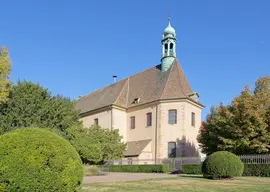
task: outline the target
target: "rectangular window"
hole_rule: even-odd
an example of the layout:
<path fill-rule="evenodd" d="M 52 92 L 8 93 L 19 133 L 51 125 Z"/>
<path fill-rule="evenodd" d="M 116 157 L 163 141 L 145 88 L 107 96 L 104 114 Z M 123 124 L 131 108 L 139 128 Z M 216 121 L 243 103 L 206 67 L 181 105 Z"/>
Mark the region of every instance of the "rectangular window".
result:
<path fill-rule="evenodd" d="M 130 127 L 131 129 L 135 129 L 135 116 L 131 116 L 133 117 L 130 117 Z"/>
<path fill-rule="evenodd" d="M 191 126 L 195 127 L 195 113 L 193 111 L 191 114 Z"/>
<path fill-rule="evenodd" d="M 168 115 L 168 123 L 171 124 L 177 124 L 177 110 L 176 110 L 172 109 L 174 110 L 169 110 Z"/>
<path fill-rule="evenodd" d="M 168 158 L 172 158 L 176 157 L 176 142 L 168 142 Z"/>
<path fill-rule="evenodd" d="M 152 113 L 148 113 L 146 114 L 147 116 L 147 126 L 146 124 L 147 127 L 152 126 Z"/>
<path fill-rule="evenodd" d="M 95 118 L 94 120 L 94 124 L 97 125 L 99 124 L 98 119 L 99 118 Z"/>

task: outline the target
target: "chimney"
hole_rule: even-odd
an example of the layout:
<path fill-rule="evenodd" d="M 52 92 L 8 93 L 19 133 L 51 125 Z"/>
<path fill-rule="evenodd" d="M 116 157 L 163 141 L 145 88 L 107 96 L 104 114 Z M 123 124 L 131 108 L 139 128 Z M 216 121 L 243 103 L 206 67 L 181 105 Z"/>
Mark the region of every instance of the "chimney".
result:
<path fill-rule="evenodd" d="M 113 75 L 114 83 L 116 83 L 117 79 L 117 75 Z"/>

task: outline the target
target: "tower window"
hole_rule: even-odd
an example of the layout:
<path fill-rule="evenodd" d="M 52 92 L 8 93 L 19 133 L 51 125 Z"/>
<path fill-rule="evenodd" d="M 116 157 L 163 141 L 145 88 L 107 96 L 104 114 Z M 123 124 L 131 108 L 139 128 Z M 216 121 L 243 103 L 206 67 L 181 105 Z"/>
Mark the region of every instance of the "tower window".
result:
<path fill-rule="evenodd" d="M 170 50 L 174 49 L 173 48 L 173 43 L 170 43 Z"/>
<path fill-rule="evenodd" d="M 168 113 L 168 123 L 171 124 L 177 124 L 177 110 L 173 109 L 174 110 L 169 110 Z"/>
<path fill-rule="evenodd" d="M 195 113 L 193 111 L 191 114 L 191 126 L 195 127 Z"/>
<path fill-rule="evenodd" d="M 168 51 L 168 44 L 165 44 L 165 53 L 169 52 Z"/>

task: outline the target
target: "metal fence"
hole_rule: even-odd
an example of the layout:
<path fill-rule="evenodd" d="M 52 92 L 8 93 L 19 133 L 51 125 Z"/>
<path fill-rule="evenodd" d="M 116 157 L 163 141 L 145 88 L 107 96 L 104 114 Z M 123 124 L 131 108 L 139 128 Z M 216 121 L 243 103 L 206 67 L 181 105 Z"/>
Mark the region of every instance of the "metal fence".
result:
<path fill-rule="evenodd" d="M 201 164 L 204 160 L 206 158 L 194 157 L 179 157 L 175 158 L 155 159 L 143 159 L 133 158 L 118 160 L 110 161 L 105 164 L 108 165 L 134 165 L 153 164 L 167 164 L 170 170 L 177 170 L 181 169 L 181 166 L 185 164 Z M 239 157 L 243 163 L 248 164 L 270 164 L 270 154 L 266 154 L 260 155 L 261 154 L 257 154 L 253 155 L 240 155 Z"/>
<path fill-rule="evenodd" d="M 240 155 L 239 157 L 243 163 L 250 164 L 270 164 L 270 154 L 257 154 L 255 155 Z"/>
<path fill-rule="evenodd" d="M 143 159 L 133 158 L 122 160 L 116 160 L 107 162 L 105 165 L 141 165 L 150 164 L 148 165 L 155 164 L 167 164 L 169 168 L 169 169 L 173 170 L 176 169 L 180 169 L 182 164 L 200 164 L 205 159 L 201 159 L 200 157 L 179 157 L 175 158 L 155 159 Z"/>

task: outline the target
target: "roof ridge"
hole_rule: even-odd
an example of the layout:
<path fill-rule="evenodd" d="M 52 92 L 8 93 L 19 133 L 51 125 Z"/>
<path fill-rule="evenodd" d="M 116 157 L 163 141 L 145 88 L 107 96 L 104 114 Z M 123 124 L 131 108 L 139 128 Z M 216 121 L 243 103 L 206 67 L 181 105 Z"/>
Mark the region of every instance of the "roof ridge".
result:
<path fill-rule="evenodd" d="M 165 89 L 170 75 L 173 67 L 174 67 L 175 63 L 176 59 L 177 60 L 176 58 L 173 62 L 172 66 L 171 66 L 168 76 L 167 74 L 166 82 L 164 84 L 161 94 L 159 98 L 161 99 L 163 95 Z"/>
<path fill-rule="evenodd" d="M 122 89 L 119 93 L 118 97 L 116 99 L 113 103 L 113 104 L 117 104 L 116 103 L 119 99 L 125 88 L 129 80 L 129 77 L 124 79 L 127 79 Z M 125 107 L 126 107 L 126 106 L 125 105 Z"/>
<path fill-rule="evenodd" d="M 81 96 L 81 98 L 86 97 L 100 90 L 102 90 L 117 83 L 122 81 L 125 80 L 129 79 L 129 78 L 141 73 L 142 73 L 150 69 L 155 68 L 159 65 L 161 64 L 158 64 L 154 65 L 154 66 L 141 71 L 127 77 L 118 81 L 118 82 L 110 84 L 101 88 L 95 90 L 85 95 Z"/>
<path fill-rule="evenodd" d="M 183 94 L 186 95 L 183 89 L 181 78 L 179 72 L 180 74 L 179 68 L 177 65 L 177 69 L 178 73 L 177 73 L 179 81 L 180 81 L 180 88 Z M 180 66 L 180 63 L 179 64 Z"/>
<path fill-rule="evenodd" d="M 149 70 L 150 69 L 155 68 L 161 64 L 157 64 L 151 67 L 136 73 L 132 75 L 128 76 L 128 78 L 132 77 L 136 75 L 144 72 Z"/>
<path fill-rule="evenodd" d="M 127 107 L 128 106 L 129 92 L 130 88 L 129 90 L 130 85 L 129 87 L 130 80 L 130 76 L 129 75 L 127 82 L 128 83 L 127 87 L 128 85 L 127 90 L 128 88 L 127 93 L 127 97 L 125 106 Z"/>
<path fill-rule="evenodd" d="M 120 80 L 115 83 L 110 84 L 101 88 L 99 88 L 85 95 L 81 96 L 81 98 L 86 97 L 98 91 L 100 91 L 104 89 L 114 85 L 118 83 L 127 79 L 127 78 Z"/>
<path fill-rule="evenodd" d="M 192 89 L 187 79 L 183 70 L 181 66 L 180 67 L 180 63 L 178 60 L 179 66 L 177 68 L 178 72 L 178 76 L 180 81 L 180 86 L 183 93 L 188 97 L 188 95 L 186 95 L 183 89 L 183 87 L 182 83 L 183 83 L 180 76 L 180 70 L 179 72 L 180 69 L 179 68 L 181 67 L 181 72 L 182 70 L 183 77 L 186 82 L 191 90 L 192 90 Z"/>

